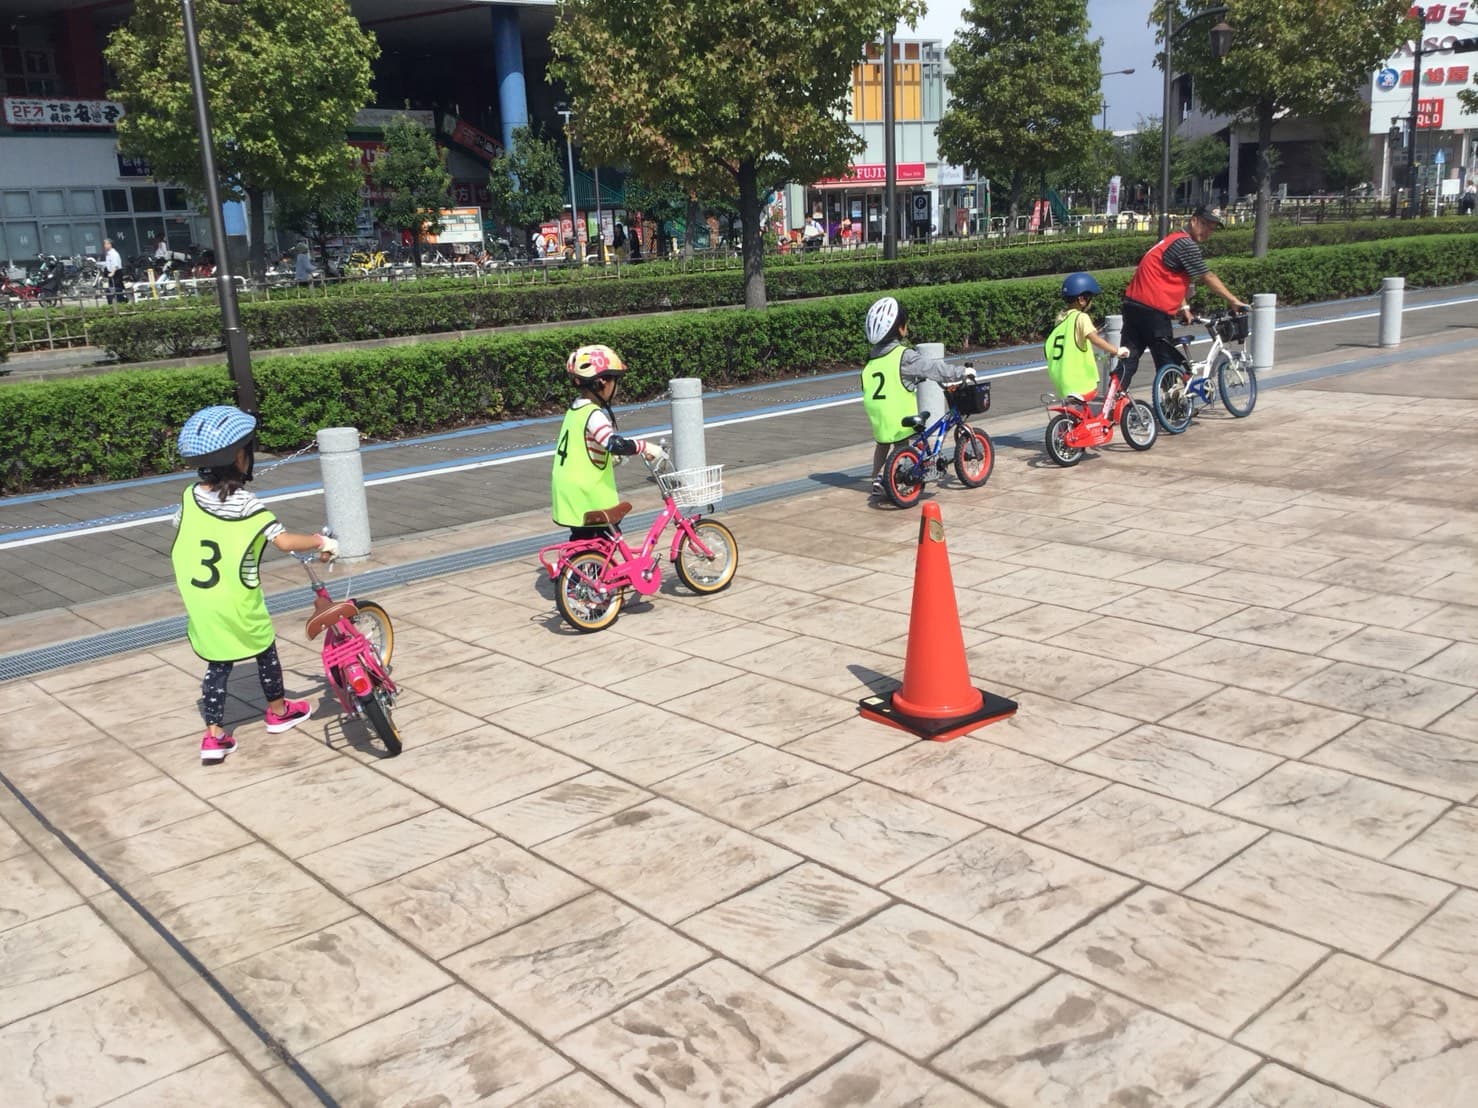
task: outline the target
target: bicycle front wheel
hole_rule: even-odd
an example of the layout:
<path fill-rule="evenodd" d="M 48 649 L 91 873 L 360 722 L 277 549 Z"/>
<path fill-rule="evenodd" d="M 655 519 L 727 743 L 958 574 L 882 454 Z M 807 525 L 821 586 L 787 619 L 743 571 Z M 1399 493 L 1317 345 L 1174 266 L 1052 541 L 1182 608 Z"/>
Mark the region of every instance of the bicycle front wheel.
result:
<path fill-rule="evenodd" d="M 885 464 L 883 474 L 884 489 L 890 500 L 901 508 L 910 508 L 918 503 L 922 495 L 924 480 L 924 465 L 918 452 L 912 446 L 901 446 L 890 453 Z"/>
<path fill-rule="evenodd" d="M 1255 371 L 1246 353 L 1239 352 L 1234 354 L 1229 354 L 1219 361 L 1216 372 L 1218 392 L 1225 408 L 1234 417 L 1243 418 L 1250 414 L 1255 405 L 1257 397 L 1257 383 Z"/>
<path fill-rule="evenodd" d="M 1140 451 L 1147 450 L 1154 445 L 1158 435 L 1158 428 L 1154 415 L 1149 406 L 1142 401 L 1132 400 L 1125 407 L 1120 419 L 1120 426 L 1126 442 L 1134 449 Z"/>
<path fill-rule="evenodd" d="M 704 519 L 693 522 L 693 529 L 699 541 L 712 552 L 711 556 L 704 555 L 691 539 L 684 537 L 674 564 L 678 576 L 685 586 L 693 592 L 706 595 L 721 591 L 730 585 L 736 572 L 739 558 L 736 540 L 727 526 L 711 519 Z"/>
<path fill-rule="evenodd" d="M 992 474 L 994 462 L 994 451 L 992 442 L 985 432 L 963 425 L 957 432 L 954 465 L 956 475 L 963 484 L 970 488 L 977 488 L 984 485 Z"/>
<path fill-rule="evenodd" d="M 1184 367 L 1174 364 L 1167 364 L 1159 369 L 1155 377 L 1152 397 L 1154 414 L 1161 427 L 1173 436 L 1184 432 L 1190 424 L 1193 413 L 1193 398 L 1187 386 L 1188 372 Z"/>
<path fill-rule="evenodd" d="M 605 556 L 595 551 L 586 551 L 571 558 L 556 582 L 556 603 L 563 617 L 577 630 L 583 633 L 598 631 L 612 624 L 620 614 L 623 593 L 619 590 L 607 590 L 599 584 L 606 562 Z"/>
<path fill-rule="evenodd" d="M 378 736 L 390 757 L 400 754 L 403 748 L 400 736 L 392 717 L 390 696 L 384 689 L 376 687 L 371 693 L 360 700 L 361 710 L 372 728 Z"/>
<path fill-rule="evenodd" d="M 394 634 L 392 622 L 387 612 L 376 602 L 365 600 L 354 600 L 358 614 L 352 622 L 357 630 L 370 642 L 379 658 L 388 671 L 394 644 Z"/>

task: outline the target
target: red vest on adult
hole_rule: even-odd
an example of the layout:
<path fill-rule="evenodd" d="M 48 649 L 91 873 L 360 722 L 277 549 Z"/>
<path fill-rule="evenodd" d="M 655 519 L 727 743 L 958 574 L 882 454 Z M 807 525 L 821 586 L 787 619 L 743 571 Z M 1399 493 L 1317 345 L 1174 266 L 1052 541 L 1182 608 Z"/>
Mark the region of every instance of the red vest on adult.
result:
<path fill-rule="evenodd" d="M 1168 235 L 1146 253 L 1137 267 L 1125 292 L 1126 298 L 1173 315 L 1186 300 L 1192 281 L 1188 274 L 1167 268 L 1163 261 L 1163 255 L 1168 246 L 1179 239 L 1189 237 L 1183 230 Z"/>

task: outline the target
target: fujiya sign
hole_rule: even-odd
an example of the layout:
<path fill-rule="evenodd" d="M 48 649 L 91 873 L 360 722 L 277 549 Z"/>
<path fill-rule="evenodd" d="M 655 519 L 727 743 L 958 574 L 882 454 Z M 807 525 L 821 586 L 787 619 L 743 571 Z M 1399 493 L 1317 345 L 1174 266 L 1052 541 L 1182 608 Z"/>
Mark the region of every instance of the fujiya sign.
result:
<path fill-rule="evenodd" d="M 847 177 L 833 178 L 824 178 L 816 183 L 821 187 L 860 186 L 885 184 L 886 178 L 886 164 L 854 164 L 851 168 L 852 172 Z M 899 183 L 922 183 L 925 179 L 925 163 L 897 163 L 895 181 Z"/>
<path fill-rule="evenodd" d="M 1425 7 L 1427 32 L 1422 41 L 1422 61 L 1419 82 L 1415 69 L 1416 40 L 1402 44 L 1373 76 L 1370 124 L 1371 134 L 1386 133 L 1395 117 L 1405 118 L 1411 114 L 1413 83 L 1419 83 L 1418 129 L 1464 130 L 1478 126 L 1478 113 L 1466 112 L 1457 96 L 1458 91 L 1471 86 L 1473 71 L 1466 55 L 1454 55 L 1453 45 L 1466 36 L 1462 25 L 1469 16 L 1470 3 L 1436 4 Z"/>

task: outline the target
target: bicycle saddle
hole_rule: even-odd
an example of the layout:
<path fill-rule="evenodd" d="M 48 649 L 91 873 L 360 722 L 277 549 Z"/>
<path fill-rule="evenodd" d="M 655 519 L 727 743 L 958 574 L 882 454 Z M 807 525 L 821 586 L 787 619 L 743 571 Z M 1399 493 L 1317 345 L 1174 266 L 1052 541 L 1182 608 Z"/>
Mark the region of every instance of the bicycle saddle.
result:
<path fill-rule="evenodd" d="M 1176 336 L 1173 340 L 1176 345 L 1187 346 L 1196 341 L 1196 335 L 1186 335 L 1182 336 Z"/>
<path fill-rule="evenodd" d="M 585 515 L 583 523 L 584 527 L 617 526 L 632 509 L 633 505 L 629 502 L 622 502 L 609 509 L 588 511 Z"/>
<path fill-rule="evenodd" d="M 306 622 L 306 633 L 309 640 L 313 640 L 328 627 L 333 626 L 342 618 L 353 619 L 358 615 L 358 608 L 349 600 L 322 606 L 316 602 L 314 615 Z"/>
<path fill-rule="evenodd" d="M 923 429 L 927 426 L 930 413 L 923 411 L 916 415 L 905 417 L 901 420 L 902 425 L 908 427 L 919 430 Z"/>

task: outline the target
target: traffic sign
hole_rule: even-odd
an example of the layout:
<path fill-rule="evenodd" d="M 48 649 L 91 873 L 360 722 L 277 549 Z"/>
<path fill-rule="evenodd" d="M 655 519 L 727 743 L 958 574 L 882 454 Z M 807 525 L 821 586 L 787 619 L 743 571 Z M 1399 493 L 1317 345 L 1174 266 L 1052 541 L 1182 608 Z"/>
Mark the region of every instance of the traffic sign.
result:
<path fill-rule="evenodd" d="M 1438 166 L 1442 166 L 1446 162 L 1445 151 L 1441 148 L 1436 150 L 1433 159 L 1434 163 Z"/>

